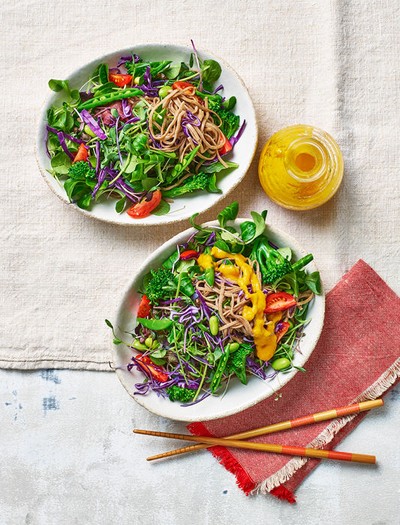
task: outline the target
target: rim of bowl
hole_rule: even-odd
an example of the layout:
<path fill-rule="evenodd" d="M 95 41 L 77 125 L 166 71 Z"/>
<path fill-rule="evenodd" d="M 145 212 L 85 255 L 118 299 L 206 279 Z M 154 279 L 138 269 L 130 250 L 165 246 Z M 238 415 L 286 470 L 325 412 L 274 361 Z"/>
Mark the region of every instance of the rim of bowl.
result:
<path fill-rule="evenodd" d="M 34 152 L 39 171 L 42 177 L 52 192 L 65 204 L 76 211 L 94 220 L 125 227 L 138 226 L 161 226 L 167 224 L 177 223 L 188 219 L 192 214 L 178 218 L 173 218 L 166 220 L 169 214 L 164 215 L 164 220 L 152 223 L 138 222 L 127 223 L 102 217 L 95 216 L 89 211 L 82 209 L 70 202 L 64 195 L 60 195 L 50 183 L 51 176 L 42 164 L 39 157 L 39 153 L 43 148 L 40 138 L 41 127 L 46 120 L 46 114 L 50 104 L 50 100 L 54 94 L 51 91 L 45 98 L 41 105 L 36 121 L 36 139 L 34 147 Z M 238 80 L 250 103 L 251 112 L 254 125 L 255 138 L 250 158 L 241 175 L 234 184 L 229 187 L 226 191 L 220 194 L 215 194 L 215 201 L 211 205 L 204 208 L 199 214 L 207 211 L 216 205 L 223 199 L 229 195 L 242 181 L 246 175 L 252 163 L 257 149 L 258 141 L 258 127 L 255 109 L 247 87 L 240 75 L 223 59 L 214 53 L 202 48 L 198 53 L 203 53 L 219 61 L 223 68 L 229 70 Z M 100 61 L 105 60 L 109 60 L 116 55 L 124 56 L 122 54 L 132 52 L 135 47 L 140 48 L 148 48 L 157 46 L 167 48 L 172 48 L 186 52 L 191 50 L 190 46 L 172 44 L 152 43 L 137 43 L 130 47 L 117 50 L 109 53 L 103 54 L 79 67 L 66 76 L 64 80 L 70 80 L 71 76 L 75 75 L 78 71 L 84 67 L 94 66 Z"/>
<path fill-rule="evenodd" d="M 262 393 L 249 402 L 244 402 L 235 408 L 221 412 L 213 416 L 189 417 L 185 417 L 183 412 L 183 417 L 175 417 L 169 416 L 156 408 L 155 409 L 147 407 L 143 396 L 134 396 L 131 385 L 125 380 L 127 371 L 117 367 L 116 358 L 118 351 L 117 345 L 112 344 L 112 362 L 119 380 L 130 396 L 140 405 L 155 415 L 177 421 L 192 422 L 213 420 L 233 415 L 251 407 L 271 396 L 286 385 L 298 372 L 297 368 L 284 375 L 277 389 L 270 389 L 269 393 Z M 165 250 L 183 241 L 196 231 L 194 228 L 189 228 L 174 236 L 166 241 L 151 254 L 147 258 L 136 272 L 134 277 L 129 287 L 125 292 L 116 313 L 116 319 L 119 319 L 124 310 L 124 306 L 133 291 L 138 293 L 134 286 L 141 275 L 151 264 L 155 259 L 162 255 Z M 316 297 L 319 304 L 320 314 L 317 318 L 318 324 L 315 325 L 311 346 L 311 350 L 304 361 L 302 361 L 301 366 L 305 364 L 311 356 L 317 344 L 321 334 L 324 323 L 325 313 L 325 293 L 323 288 L 322 293 Z M 270 230 L 272 234 L 284 237 L 288 242 L 288 246 L 294 249 L 296 252 L 307 253 L 296 239 L 279 228 L 270 226 L 267 223 L 266 228 Z M 214 220 L 204 223 L 203 226 L 217 226 L 219 222 Z M 246 218 L 238 218 L 232 223 L 237 225 L 247 220 Z M 313 271 L 319 271 L 314 260 L 310 264 L 314 266 Z"/>

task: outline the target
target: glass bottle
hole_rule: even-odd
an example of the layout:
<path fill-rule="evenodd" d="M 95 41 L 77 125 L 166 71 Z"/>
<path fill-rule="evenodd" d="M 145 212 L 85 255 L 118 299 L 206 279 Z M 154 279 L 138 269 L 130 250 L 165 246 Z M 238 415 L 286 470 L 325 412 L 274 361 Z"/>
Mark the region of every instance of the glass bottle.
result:
<path fill-rule="evenodd" d="M 283 129 L 274 134 L 268 141 L 264 147 L 260 157 L 258 170 L 260 182 L 265 192 L 273 201 L 286 208 L 296 210 L 303 210 L 315 208 L 327 202 L 337 191 L 342 180 L 344 167 L 342 154 L 335 140 L 327 133 L 320 129 L 306 125 L 295 125 Z"/>

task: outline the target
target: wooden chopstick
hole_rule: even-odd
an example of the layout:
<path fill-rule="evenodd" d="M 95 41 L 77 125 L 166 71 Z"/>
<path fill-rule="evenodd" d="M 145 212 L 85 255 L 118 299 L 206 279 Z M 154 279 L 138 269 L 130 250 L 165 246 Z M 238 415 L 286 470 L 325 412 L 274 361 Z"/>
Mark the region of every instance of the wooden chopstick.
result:
<path fill-rule="evenodd" d="M 373 464 L 376 463 L 376 457 L 371 455 L 350 453 L 337 451 L 316 449 L 303 447 L 272 444 L 257 443 L 239 440 L 187 435 L 138 429 L 134 429 L 133 432 L 138 434 L 175 439 L 205 443 L 209 445 L 220 445 L 228 447 L 248 449 L 287 455 L 302 456 L 324 459 L 338 460 Z"/>
<path fill-rule="evenodd" d="M 228 436 L 223 439 L 246 439 L 289 429 L 348 415 L 355 414 L 375 408 L 385 404 L 381 398 L 376 400 L 366 401 L 354 404 L 301 417 L 277 423 L 249 431 Z M 150 461 L 156 460 L 196 451 L 202 449 L 208 448 L 210 445 L 203 442 L 197 444 L 170 451 L 160 454 L 148 457 L 147 460 Z"/>

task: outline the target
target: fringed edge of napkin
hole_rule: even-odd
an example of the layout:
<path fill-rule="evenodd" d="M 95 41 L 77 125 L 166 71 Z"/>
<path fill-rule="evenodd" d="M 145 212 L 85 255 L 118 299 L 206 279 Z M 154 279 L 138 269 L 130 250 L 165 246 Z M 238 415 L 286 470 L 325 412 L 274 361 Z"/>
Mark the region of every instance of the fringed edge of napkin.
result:
<path fill-rule="evenodd" d="M 283 499 L 291 503 L 296 503 L 295 495 L 283 485 L 287 481 L 302 467 L 308 462 L 307 458 L 296 457 L 290 460 L 283 468 L 259 483 L 254 482 L 247 472 L 242 466 L 225 447 L 217 446 L 209 449 L 215 458 L 230 472 L 235 475 L 238 486 L 244 491 L 246 495 L 255 494 L 271 494 L 279 499 Z M 400 357 L 369 387 L 361 394 L 350 403 L 355 403 L 370 399 L 376 399 L 385 393 L 400 377 Z M 309 447 L 322 449 L 326 447 L 345 426 L 357 416 L 357 414 L 333 420 L 316 438 L 305 446 Z M 196 435 L 210 436 L 211 435 L 203 423 L 196 422 L 188 426 L 189 431 Z"/>
<path fill-rule="evenodd" d="M 207 448 L 219 462 L 222 465 L 230 472 L 235 475 L 237 484 L 240 489 L 244 491 L 246 495 L 250 494 L 257 488 L 257 484 L 252 479 L 246 471 L 234 457 L 228 449 L 222 446 L 215 446 Z M 202 422 L 195 422 L 188 425 L 187 428 L 192 434 L 200 436 L 213 436 Z"/>

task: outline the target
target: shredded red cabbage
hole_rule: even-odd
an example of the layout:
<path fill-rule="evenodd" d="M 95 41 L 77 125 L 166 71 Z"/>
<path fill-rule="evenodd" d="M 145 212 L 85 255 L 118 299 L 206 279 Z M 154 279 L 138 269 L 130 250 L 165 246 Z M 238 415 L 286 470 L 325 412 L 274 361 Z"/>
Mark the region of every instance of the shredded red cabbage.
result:
<path fill-rule="evenodd" d="M 107 136 L 101 128 L 98 123 L 91 115 L 87 110 L 83 109 L 80 114 L 82 121 L 85 122 L 92 131 L 99 139 L 103 140 L 107 139 Z"/>
<path fill-rule="evenodd" d="M 232 147 L 238 142 L 242 135 L 247 125 L 246 120 L 244 120 L 236 136 L 231 137 L 229 140 L 230 144 L 231 142 Z"/>

